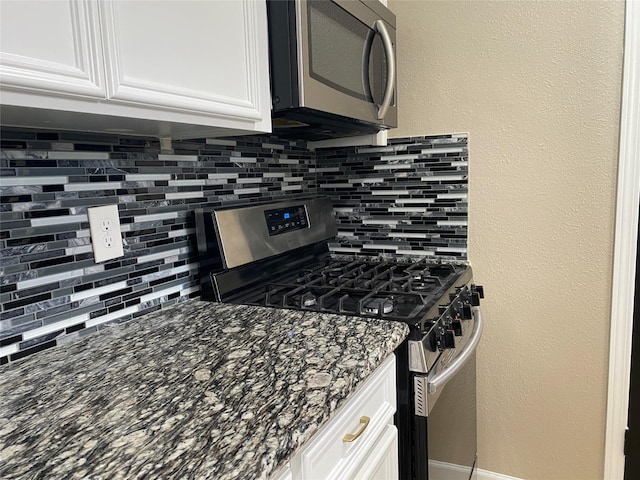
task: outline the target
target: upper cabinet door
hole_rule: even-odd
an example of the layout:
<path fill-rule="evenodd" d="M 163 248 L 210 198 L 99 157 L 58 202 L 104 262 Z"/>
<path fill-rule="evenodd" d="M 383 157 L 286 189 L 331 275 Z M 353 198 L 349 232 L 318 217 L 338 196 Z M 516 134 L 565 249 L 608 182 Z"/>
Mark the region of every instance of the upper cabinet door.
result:
<path fill-rule="evenodd" d="M 168 0 L 160 2 L 103 0 L 99 3 L 108 83 L 107 88 L 109 100 L 124 103 L 149 106 L 222 118 L 252 120 L 259 122 L 270 116 L 268 81 L 268 67 L 265 2 L 253 0 L 218 0 L 214 1 Z"/>
<path fill-rule="evenodd" d="M 106 94 L 103 71 L 102 52 L 98 16 L 98 7 L 95 1 L 81 2 L 73 0 L 62 1 L 1 0 L 0 9 L 0 81 L 5 89 L 38 93 L 71 95 L 80 97 L 105 98 Z"/>

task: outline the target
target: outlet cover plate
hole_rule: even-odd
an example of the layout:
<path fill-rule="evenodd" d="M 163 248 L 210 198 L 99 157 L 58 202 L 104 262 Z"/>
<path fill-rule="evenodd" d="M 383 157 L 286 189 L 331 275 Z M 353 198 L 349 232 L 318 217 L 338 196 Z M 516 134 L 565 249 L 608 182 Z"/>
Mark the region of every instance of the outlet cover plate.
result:
<path fill-rule="evenodd" d="M 124 256 L 122 237 L 120 226 L 118 208 L 116 204 L 104 206 L 88 208 L 88 215 L 90 226 L 90 230 L 95 263 L 113 259 Z"/>

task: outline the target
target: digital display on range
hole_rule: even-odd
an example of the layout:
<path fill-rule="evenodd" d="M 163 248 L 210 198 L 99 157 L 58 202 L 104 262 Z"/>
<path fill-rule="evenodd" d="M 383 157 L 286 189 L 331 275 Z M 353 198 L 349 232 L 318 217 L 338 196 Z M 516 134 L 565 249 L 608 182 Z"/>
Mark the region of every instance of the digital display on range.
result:
<path fill-rule="evenodd" d="M 285 208 L 265 210 L 264 214 L 269 235 L 272 236 L 277 235 L 296 230 L 308 228 L 309 224 L 307 213 L 304 205 L 299 205 Z"/>

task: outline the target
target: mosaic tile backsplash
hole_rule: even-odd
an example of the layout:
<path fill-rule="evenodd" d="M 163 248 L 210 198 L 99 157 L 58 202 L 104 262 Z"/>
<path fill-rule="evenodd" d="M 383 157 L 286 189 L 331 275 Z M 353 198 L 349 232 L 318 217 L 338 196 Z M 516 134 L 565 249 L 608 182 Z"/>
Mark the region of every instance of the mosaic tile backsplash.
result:
<path fill-rule="evenodd" d="M 349 148 L 317 152 L 315 172 L 318 176 L 318 192 L 332 197 L 338 226 L 338 238 L 330 246 L 333 253 L 382 257 L 409 256 L 415 258 L 458 260 L 467 259 L 467 201 L 468 159 L 467 134 L 391 139 L 387 147 Z"/>
<path fill-rule="evenodd" d="M 123 321 L 199 295 L 197 253 L 193 210 L 198 206 L 237 205 L 298 195 L 314 189 L 315 173 L 310 173 L 313 157 L 303 144 L 266 137 L 250 137 L 192 142 L 173 142 L 173 153 L 161 153 L 158 140 L 65 132 L 38 132 L 2 129 L 0 263 L 1 274 L 0 359 L 7 362 L 99 329 L 110 323 Z M 87 214 L 87 207 L 118 203 L 125 257 L 98 264 L 94 263 Z"/>
<path fill-rule="evenodd" d="M 64 132 L 3 128 L 1 133 L 0 178 L 0 363 L 7 363 L 123 321 L 199 296 L 197 253 L 193 210 L 201 206 L 240 205 L 320 193 L 333 197 L 340 237 L 330 246 L 335 253 L 374 256 L 411 256 L 456 259 L 466 259 L 466 224 L 467 152 L 466 135 L 453 135 L 390 140 L 389 147 L 355 148 L 309 151 L 304 143 L 267 136 L 258 136 L 173 142 L 172 151 L 161 151 L 158 139 L 75 132 Z M 86 208 L 117 203 L 126 256 L 98 264 L 94 263 Z"/>

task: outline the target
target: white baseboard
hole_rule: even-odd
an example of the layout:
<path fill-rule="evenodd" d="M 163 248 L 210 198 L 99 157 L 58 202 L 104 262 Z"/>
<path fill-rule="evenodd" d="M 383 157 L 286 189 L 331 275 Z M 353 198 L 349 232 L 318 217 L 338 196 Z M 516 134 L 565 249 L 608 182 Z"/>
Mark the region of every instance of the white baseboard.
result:
<path fill-rule="evenodd" d="M 430 476 L 435 476 L 437 480 L 457 480 L 466 479 L 468 475 L 468 467 L 463 467 L 459 465 L 431 460 L 429 462 L 430 472 Z M 473 476 L 473 480 L 524 480 L 519 478 L 476 468 Z"/>
<path fill-rule="evenodd" d="M 429 460 L 429 478 L 434 477 L 438 480 L 461 480 L 468 477 L 469 467 L 433 460 Z"/>
<path fill-rule="evenodd" d="M 476 479 L 479 480 L 524 480 L 519 478 L 506 475 L 481 469 L 477 469 Z"/>

